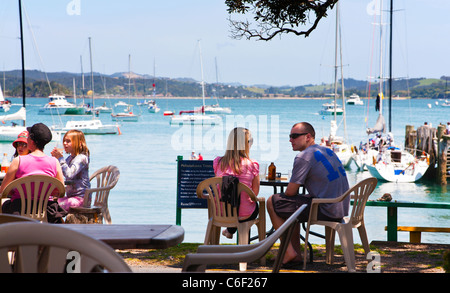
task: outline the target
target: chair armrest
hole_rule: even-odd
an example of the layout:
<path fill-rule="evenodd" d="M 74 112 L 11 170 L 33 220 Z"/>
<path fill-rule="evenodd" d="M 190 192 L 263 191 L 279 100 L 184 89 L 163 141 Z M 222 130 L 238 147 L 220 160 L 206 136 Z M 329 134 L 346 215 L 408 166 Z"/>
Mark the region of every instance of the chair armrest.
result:
<path fill-rule="evenodd" d="M 242 245 L 202 245 L 198 246 L 197 253 L 231 253 L 244 252 L 252 249 L 261 245 L 262 242 L 258 242 L 258 243 Z"/>
<path fill-rule="evenodd" d="M 344 198 L 339 197 L 337 198 L 313 198 L 311 204 L 329 203 L 334 203 L 341 202 Z"/>

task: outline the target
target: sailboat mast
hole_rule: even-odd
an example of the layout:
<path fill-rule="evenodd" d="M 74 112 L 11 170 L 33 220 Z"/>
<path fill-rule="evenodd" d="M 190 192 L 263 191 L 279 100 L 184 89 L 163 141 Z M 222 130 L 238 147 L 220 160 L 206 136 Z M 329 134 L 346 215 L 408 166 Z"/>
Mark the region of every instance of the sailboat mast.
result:
<path fill-rule="evenodd" d="M 20 31 L 21 48 L 21 52 L 22 72 L 22 92 L 23 106 L 24 108 L 26 103 L 25 101 L 26 97 L 25 78 L 25 70 L 24 51 L 23 33 L 22 14 L 22 9 L 21 0 L 18 0 L 19 8 Z M 23 121 L 24 127 L 26 122 L 24 121 L 24 123 Z"/>
<path fill-rule="evenodd" d="M 131 85 L 131 54 L 129 54 L 128 68 L 129 70 L 128 78 L 129 82 L 128 81 L 129 86 L 128 93 L 128 102 L 130 101 Z"/>
<path fill-rule="evenodd" d="M 379 89 L 380 99 L 380 103 L 379 110 L 382 115 L 383 103 L 383 61 L 382 63 L 383 57 L 383 7 L 383 1 L 380 1 L 380 50 L 380 66 L 379 75 L 380 73 L 379 80 Z"/>
<path fill-rule="evenodd" d="M 91 78 L 91 84 L 92 90 L 91 88 L 92 94 L 92 109 L 94 109 L 95 108 L 94 103 L 94 82 L 93 73 L 92 58 L 91 41 L 91 37 L 89 37 L 89 42 L 90 60 Z"/>
<path fill-rule="evenodd" d="M 337 94 L 337 84 L 338 60 L 338 54 L 337 50 L 338 46 L 338 32 L 339 18 L 338 13 L 339 13 L 338 9 L 339 5 L 339 2 L 338 1 L 336 8 L 336 15 L 335 34 L 335 58 L 334 86 L 334 119 L 336 122 L 337 118 L 336 110 L 337 106 L 337 102 L 336 100 Z"/>
<path fill-rule="evenodd" d="M 389 77 L 389 127 L 389 132 L 393 131 L 392 130 L 392 119 L 391 115 L 392 103 L 392 51 L 393 31 L 393 0 L 391 0 L 390 3 L 390 41 L 389 62 L 389 72 L 390 70 Z"/>
<path fill-rule="evenodd" d="M 205 106 L 205 90 L 204 81 L 203 66 L 202 53 L 201 49 L 200 40 L 198 40 L 199 48 L 200 59 L 201 71 L 201 77 L 202 93 L 203 105 L 203 109 Z M 202 112 L 204 112 L 203 110 Z"/>
<path fill-rule="evenodd" d="M 342 50 L 342 46 L 341 31 L 340 22 L 339 24 L 339 43 L 340 57 L 340 61 L 341 81 L 341 89 L 343 106 L 343 110 L 344 130 L 344 137 L 346 141 L 347 139 L 347 134 L 346 115 L 346 110 L 345 93 L 344 82 L 343 65 Z M 340 21 L 339 3 L 338 1 L 337 6 L 337 16 Z"/>

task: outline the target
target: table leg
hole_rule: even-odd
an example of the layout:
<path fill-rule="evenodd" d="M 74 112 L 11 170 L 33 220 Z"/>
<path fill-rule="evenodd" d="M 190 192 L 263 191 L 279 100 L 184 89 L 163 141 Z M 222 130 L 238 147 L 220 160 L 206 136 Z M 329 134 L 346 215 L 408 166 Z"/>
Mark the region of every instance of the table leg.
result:
<path fill-rule="evenodd" d="M 397 227 L 398 223 L 397 212 L 398 212 L 397 207 L 387 207 L 387 240 L 390 241 L 397 241 Z"/>

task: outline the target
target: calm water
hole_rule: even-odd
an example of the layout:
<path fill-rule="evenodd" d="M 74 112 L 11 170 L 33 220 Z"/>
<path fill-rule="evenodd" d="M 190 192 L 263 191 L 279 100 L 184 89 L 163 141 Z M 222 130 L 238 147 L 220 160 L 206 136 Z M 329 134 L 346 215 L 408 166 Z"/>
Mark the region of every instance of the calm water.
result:
<path fill-rule="evenodd" d="M 325 100 L 270 100 L 262 99 L 242 100 L 238 99 L 220 100 L 221 106 L 231 107 L 233 111 L 231 115 L 223 118 L 223 122 L 220 126 L 212 127 L 170 126 L 168 117 L 163 116 L 164 110 L 190 110 L 202 104 L 201 99 L 158 99 L 157 102 L 161 109 L 160 113 L 150 113 L 142 106 L 141 122 L 122 123 L 120 127 L 122 135 L 87 136 L 87 142 L 91 152 L 91 173 L 103 166 L 112 164 L 118 166 L 121 172 L 120 180 L 110 195 L 109 204 L 113 222 L 118 224 L 133 223 L 175 224 L 176 216 L 176 156 L 181 155 L 188 159 L 192 150 L 202 153 L 205 159 L 210 159 L 223 154 L 228 133 L 237 121 L 244 121 L 253 134 L 255 141 L 250 155 L 261 163 L 275 162 L 278 172 L 286 173 L 291 167 L 296 153 L 292 151 L 288 139 L 288 134 L 292 125 L 300 121 L 308 121 L 314 125 L 318 138 L 329 135 L 330 118 L 317 114 Z M 426 121 L 436 127 L 440 122 L 445 123 L 450 119 L 450 109 L 436 106 L 432 100 L 394 100 L 393 105 L 393 130 L 396 144 L 404 146 L 405 125 L 421 126 Z M 450 191 L 446 188 L 431 182 L 419 183 L 379 183 L 370 199 L 376 199 L 386 192 L 391 193 L 394 199 L 427 202 L 450 202 Z M 374 101 L 370 101 L 369 109 L 364 99 L 365 106 L 347 106 L 347 132 L 350 143 L 358 145 L 361 140 L 366 138 L 365 129 L 373 126 L 378 115 L 374 110 Z M 399 209 L 399 225 L 434 226 L 448 226 L 450 217 L 448 211 L 440 210 L 408 209 Z M 182 225 L 185 230 L 185 242 L 203 242 L 207 219 L 206 210 L 186 209 L 182 211 Z M 385 240 L 386 209 L 378 207 L 367 207 L 365 215 L 369 240 Z M 73 117 L 55 117 L 37 114 L 39 108 L 46 103 L 46 99 L 27 99 L 27 126 L 40 122 L 50 125 L 64 122 Z M 450 243 L 450 236 L 446 233 L 441 234 L 423 233 L 422 242 Z M 358 172 L 353 164 L 347 172 L 350 186 L 371 175 L 367 172 Z M 0 145 L 0 151 L 12 155 L 13 147 L 9 143 Z M 272 187 L 261 187 L 260 196 L 267 197 L 272 194 Z M 113 124 L 109 114 L 99 114 L 104 124 Z M 108 105 L 114 105 L 119 99 L 96 100 L 96 106 L 106 101 Z M 344 135 L 344 124 L 338 116 L 339 135 Z M 12 99 L 14 105 L 11 111 L 18 109 L 22 102 L 18 99 Z M 409 234 L 401 232 L 398 241 L 408 241 Z M 56 143 L 52 142 L 46 148 L 47 155 Z M 322 239 L 312 238 L 313 243 L 321 243 Z M 267 214 L 268 229 L 272 225 Z M 360 243 L 359 237 L 355 235 L 355 242 Z M 367 110 L 370 113 L 366 122 L 365 118 Z M 89 119 L 79 116 L 75 119 Z M 131 100 L 135 104 L 139 100 Z M 430 109 L 428 103 L 434 105 Z"/>

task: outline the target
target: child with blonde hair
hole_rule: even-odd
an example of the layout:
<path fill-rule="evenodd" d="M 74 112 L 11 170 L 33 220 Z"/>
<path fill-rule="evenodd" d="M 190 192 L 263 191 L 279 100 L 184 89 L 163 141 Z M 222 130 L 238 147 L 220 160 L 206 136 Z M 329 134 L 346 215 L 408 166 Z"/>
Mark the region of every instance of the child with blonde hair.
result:
<path fill-rule="evenodd" d="M 66 158 L 64 158 L 62 152 L 55 147 L 50 154 L 59 161 L 66 183 L 66 194 L 63 198 L 59 198 L 57 203 L 68 212 L 70 207 L 75 207 L 82 206 L 86 189 L 90 188 L 89 169 L 90 155 L 83 132 L 78 130 L 68 130 L 63 138 L 64 151 L 70 155 Z"/>

